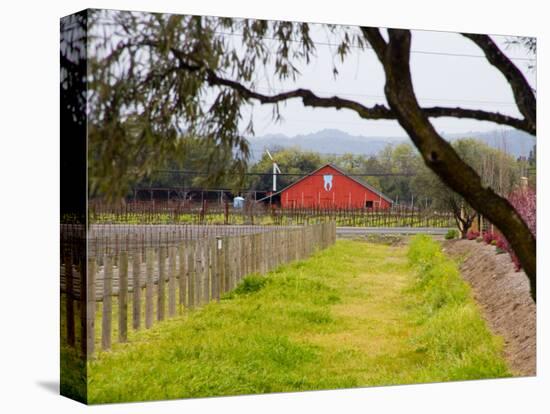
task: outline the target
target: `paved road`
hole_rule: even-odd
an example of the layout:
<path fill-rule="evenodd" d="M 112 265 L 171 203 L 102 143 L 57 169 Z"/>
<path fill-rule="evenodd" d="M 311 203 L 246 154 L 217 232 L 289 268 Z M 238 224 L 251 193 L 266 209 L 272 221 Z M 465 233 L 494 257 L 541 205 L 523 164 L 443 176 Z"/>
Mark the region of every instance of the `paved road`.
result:
<path fill-rule="evenodd" d="M 358 236 L 370 234 L 384 234 L 407 235 L 421 234 L 438 235 L 445 235 L 451 228 L 408 227 L 337 227 L 337 236 Z"/>

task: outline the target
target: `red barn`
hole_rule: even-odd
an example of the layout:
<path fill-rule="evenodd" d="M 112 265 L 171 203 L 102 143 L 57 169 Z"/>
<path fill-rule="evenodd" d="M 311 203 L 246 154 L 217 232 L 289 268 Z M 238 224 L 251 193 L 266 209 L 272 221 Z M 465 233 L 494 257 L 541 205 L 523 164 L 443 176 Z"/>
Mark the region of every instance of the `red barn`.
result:
<path fill-rule="evenodd" d="M 391 207 L 393 201 L 370 185 L 363 183 L 349 176 L 344 172 L 331 164 L 327 164 L 283 189 L 278 194 L 281 207 L 286 208 L 371 208 L 382 209 Z"/>

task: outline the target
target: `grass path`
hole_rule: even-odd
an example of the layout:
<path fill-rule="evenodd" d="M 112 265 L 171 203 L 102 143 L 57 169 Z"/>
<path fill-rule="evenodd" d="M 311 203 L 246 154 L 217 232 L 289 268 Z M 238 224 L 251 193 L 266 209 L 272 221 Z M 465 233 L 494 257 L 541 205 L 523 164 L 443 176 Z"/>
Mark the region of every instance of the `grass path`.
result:
<path fill-rule="evenodd" d="M 308 390 L 503 376 L 509 373 L 500 358 L 501 344 L 485 330 L 482 321 L 479 341 L 451 354 L 440 350 L 434 351 L 439 333 L 431 333 L 430 341 L 424 340 L 426 323 L 419 311 L 421 297 L 412 287 L 415 282 L 415 273 L 407 261 L 407 246 L 394 247 L 355 241 L 343 240 L 308 260 L 281 267 L 264 278 L 251 276 L 234 292 L 217 304 L 211 304 L 186 316 L 167 321 L 133 336 L 131 343 L 115 345 L 113 351 L 99 354 L 89 365 L 89 403 L 96 403 Z M 477 312 L 474 305 L 467 303 L 470 312 Z"/>

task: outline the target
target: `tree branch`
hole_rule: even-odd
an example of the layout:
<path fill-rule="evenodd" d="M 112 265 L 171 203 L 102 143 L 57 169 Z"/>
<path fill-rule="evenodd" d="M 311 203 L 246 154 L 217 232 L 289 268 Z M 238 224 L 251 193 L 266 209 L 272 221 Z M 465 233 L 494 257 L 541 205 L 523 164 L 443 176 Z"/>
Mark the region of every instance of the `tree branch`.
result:
<path fill-rule="evenodd" d="M 512 127 L 534 135 L 536 134 L 536 127 L 524 119 L 520 119 L 499 113 L 472 109 L 468 109 L 457 107 L 453 108 L 447 107 L 422 107 L 421 109 L 427 117 L 432 118 L 442 117 L 465 118 L 491 122 Z"/>
<path fill-rule="evenodd" d="M 371 107 L 365 106 L 355 101 L 334 96 L 330 97 L 321 97 L 306 89 L 297 89 L 273 95 L 262 94 L 251 89 L 239 82 L 221 77 L 211 70 L 199 64 L 189 63 L 188 58 L 176 49 L 171 49 L 179 62 L 180 68 L 192 72 L 204 71 L 206 80 L 210 86 L 225 86 L 237 91 L 245 98 L 257 100 L 263 104 L 273 104 L 295 98 L 301 98 L 304 106 L 354 110 L 362 119 L 377 120 L 396 120 L 395 112 L 385 105 L 377 104 Z M 433 118 L 444 117 L 464 118 L 488 121 L 522 130 L 530 133 L 534 133 L 526 121 L 495 112 L 490 112 L 479 110 L 459 108 L 437 107 L 422 108 L 427 117 Z M 385 48 L 385 42 L 382 38 L 380 47 Z"/>
<path fill-rule="evenodd" d="M 463 36 L 473 41 L 476 45 L 482 49 L 488 61 L 502 73 L 510 85 L 512 89 L 517 106 L 520 111 L 530 125 L 536 135 L 536 98 L 529 84 L 524 76 L 514 63 L 502 52 L 489 36 L 485 35 L 463 33 Z"/>
<path fill-rule="evenodd" d="M 381 60 L 385 51 L 387 44 L 380 32 L 378 28 L 364 27 L 360 27 L 364 37 L 366 38 L 373 48 L 379 59 Z"/>

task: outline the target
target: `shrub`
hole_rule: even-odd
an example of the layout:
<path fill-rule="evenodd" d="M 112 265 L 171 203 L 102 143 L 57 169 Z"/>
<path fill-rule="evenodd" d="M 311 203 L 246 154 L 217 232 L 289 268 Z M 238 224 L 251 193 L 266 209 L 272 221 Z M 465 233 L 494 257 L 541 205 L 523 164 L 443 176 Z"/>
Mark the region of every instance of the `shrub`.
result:
<path fill-rule="evenodd" d="M 495 243 L 491 243 L 493 244 L 498 248 L 504 250 L 508 250 L 509 248 L 509 246 L 505 238 L 501 236 L 498 239 L 493 241 Z"/>
<path fill-rule="evenodd" d="M 459 236 L 458 230 L 454 229 L 450 229 L 445 235 L 445 239 L 449 240 L 458 238 L 458 234 Z"/>
<path fill-rule="evenodd" d="M 532 188 L 517 189 L 509 195 L 508 199 L 512 205 L 520 215 L 527 225 L 534 236 L 536 237 L 536 193 Z M 495 236 L 493 240 L 497 248 L 497 252 L 503 250 L 508 252 L 514 264 L 516 272 L 521 269 L 521 265 L 517 256 L 504 236 L 498 232 Z"/>
<path fill-rule="evenodd" d="M 520 215 L 527 225 L 534 236 L 536 236 L 536 192 L 531 188 L 526 188 L 524 189 L 519 189 L 513 192 L 509 195 L 508 200 Z"/>
<path fill-rule="evenodd" d="M 238 285 L 234 291 L 234 293 L 239 294 L 248 294 L 256 292 L 260 290 L 264 287 L 268 280 L 268 279 L 262 276 L 256 275 L 251 275 L 244 278 L 240 284 Z"/>
<path fill-rule="evenodd" d="M 477 231 L 470 230 L 467 234 L 467 239 L 469 240 L 473 240 L 480 236 L 480 233 Z"/>

